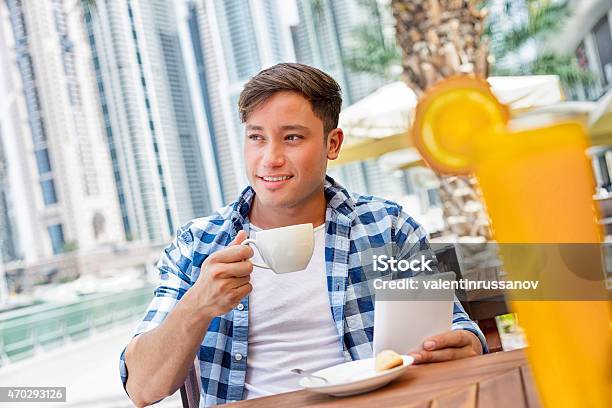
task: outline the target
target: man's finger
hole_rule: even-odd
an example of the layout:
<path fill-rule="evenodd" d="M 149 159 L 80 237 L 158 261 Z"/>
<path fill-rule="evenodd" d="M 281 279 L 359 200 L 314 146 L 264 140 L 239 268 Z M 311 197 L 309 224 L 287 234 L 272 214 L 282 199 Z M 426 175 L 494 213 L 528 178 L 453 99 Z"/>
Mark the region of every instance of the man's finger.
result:
<path fill-rule="evenodd" d="M 239 231 L 235 238 L 232 240 L 228 246 L 238 245 L 248 238 L 246 231 L 242 230 L 240 231 Z"/>
<path fill-rule="evenodd" d="M 239 278 L 247 276 L 251 276 L 250 275 L 253 269 L 253 266 L 251 262 L 247 260 L 241 260 L 241 261 L 230 263 L 224 263 L 226 264 L 216 266 L 216 268 L 222 268 L 222 272 L 218 274 L 219 277 L 224 278 Z"/>
<path fill-rule="evenodd" d="M 417 353 L 410 353 L 415 358 L 415 363 L 417 364 L 441 362 L 470 357 L 476 355 L 475 351 L 468 345 L 460 348 L 451 347 L 433 351 L 422 350 Z"/>
<path fill-rule="evenodd" d="M 232 285 L 234 288 L 238 288 L 250 282 L 250 275 L 249 275 L 241 277 L 232 279 Z"/>
<path fill-rule="evenodd" d="M 453 330 L 451 331 L 427 338 L 423 343 L 423 349 L 432 351 L 433 350 L 438 350 L 446 348 L 456 347 L 463 347 L 471 344 L 471 339 L 464 330 Z"/>
<path fill-rule="evenodd" d="M 253 255 L 253 249 L 248 246 L 244 245 L 233 245 L 227 247 L 212 254 L 209 258 L 216 263 L 230 263 L 239 262 L 252 257 Z"/>
<path fill-rule="evenodd" d="M 249 282 L 235 289 L 237 296 L 241 299 L 243 298 L 251 292 L 253 288 L 251 283 Z"/>

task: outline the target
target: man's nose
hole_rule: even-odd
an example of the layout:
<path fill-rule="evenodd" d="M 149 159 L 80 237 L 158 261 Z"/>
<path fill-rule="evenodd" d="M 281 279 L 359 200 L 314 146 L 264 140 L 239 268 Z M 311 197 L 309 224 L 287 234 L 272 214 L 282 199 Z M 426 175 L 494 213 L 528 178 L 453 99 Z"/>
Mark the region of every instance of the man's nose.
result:
<path fill-rule="evenodd" d="M 265 167 L 279 167 L 285 164 L 285 158 L 284 151 L 281 145 L 273 142 L 268 144 L 265 149 L 264 154 L 264 158 L 263 163 Z"/>

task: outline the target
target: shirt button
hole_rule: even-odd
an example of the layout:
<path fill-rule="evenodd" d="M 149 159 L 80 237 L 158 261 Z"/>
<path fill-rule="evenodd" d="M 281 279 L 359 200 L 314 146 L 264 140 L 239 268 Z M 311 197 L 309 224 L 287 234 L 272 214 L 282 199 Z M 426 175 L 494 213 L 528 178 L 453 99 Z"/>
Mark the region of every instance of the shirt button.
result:
<path fill-rule="evenodd" d="M 235 356 L 235 360 L 237 361 L 241 361 L 243 357 L 242 354 L 238 353 L 236 353 Z"/>
<path fill-rule="evenodd" d="M 241 303 L 240 302 L 237 306 L 237 310 L 242 311 L 244 309 L 244 305 Z"/>

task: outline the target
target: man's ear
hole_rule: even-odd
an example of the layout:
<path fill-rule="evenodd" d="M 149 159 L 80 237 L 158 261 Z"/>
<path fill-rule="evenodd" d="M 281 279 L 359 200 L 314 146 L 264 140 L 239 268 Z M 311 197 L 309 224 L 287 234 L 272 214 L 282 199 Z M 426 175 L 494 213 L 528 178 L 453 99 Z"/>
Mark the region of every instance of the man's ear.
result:
<path fill-rule="evenodd" d="M 330 131 L 327 137 L 327 158 L 330 160 L 334 160 L 338 157 L 342 143 L 343 143 L 344 135 L 342 129 L 337 128 Z"/>

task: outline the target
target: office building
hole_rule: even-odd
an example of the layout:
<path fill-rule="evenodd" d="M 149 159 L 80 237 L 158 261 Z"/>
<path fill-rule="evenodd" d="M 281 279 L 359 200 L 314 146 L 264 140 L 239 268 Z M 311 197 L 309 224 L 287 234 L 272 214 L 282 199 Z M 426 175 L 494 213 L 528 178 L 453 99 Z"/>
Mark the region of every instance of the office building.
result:
<path fill-rule="evenodd" d="M 178 227 L 194 217 L 207 215 L 211 210 L 208 181 L 192 108 L 173 3 L 169 0 L 98 2 L 95 8 L 85 7 L 85 22 L 91 49 L 100 103 L 102 108 L 106 139 L 110 152 L 124 230 L 129 239 L 151 242 L 168 242 Z"/>
<path fill-rule="evenodd" d="M 243 138 L 243 126 L 240 122 L 237 107 L 239 95 L 246 81 L 261 70 L 277 63 L 295 60 L 289 28 L 284 22 L 285 17 L 279 8 L 279 2 L 272 0 L 207 0 L 189 2 L 188 24 L 198 76 L 193 86 L 198 88 L 207 123 L 211 151 L 219 181 L 221 202 L 226 203 L 232 202 L 247 183 L 242 156 Z"/>
<path fill-rule="evenodd" d="M 358 0 L 324 0 L 315 2 L 307 0 L 296 0 L 299 21 L 291 27 L 291 32 L 297 61 L 320 68 L 336 79 L 342 88 L 344 107 L 350 106 L 385 84 L 385 79 L 372 74 L 351 71 L 345 62 L 358 43 L 357 30 L 364 25 L 372 25 L 380 31 L 381 35 L 394 36 L 393 21 L 389 8 L 377 3 L 378 17 L 368 7 Z M 344 165 L 328 172 L 354 191 L 383 196 L 392 193 L 405 192 L 407 187 L 404 177 L 391 177 L 379 167 L 377 161 L 373 159 Z"/>
<path fill-rule="evenodd" d="M 88 44 L 79 13 L 74 11 L 73 2 L 58 0 L 40 2 L 36 1 L 6 0 L 0 4 L 1 33 L 0 80 L 3 95 L 0 112 L 0 130 L 4 153 L 3 218 L 9 220 L 12 249 L 3 247 L 5 254 L 12 251 L 27 264 L 41 263 L 67 252 L 83 253 L 105 245 L 124 241 L 124 234 L 120 226 L 119 206 L 110 168 L 110 160 L 104 138 L 101 117 L 97 105 L 87 102 L 95 99 L 95 85 Z"/>

